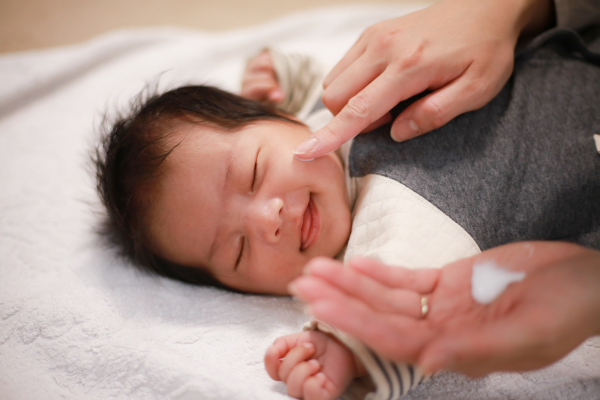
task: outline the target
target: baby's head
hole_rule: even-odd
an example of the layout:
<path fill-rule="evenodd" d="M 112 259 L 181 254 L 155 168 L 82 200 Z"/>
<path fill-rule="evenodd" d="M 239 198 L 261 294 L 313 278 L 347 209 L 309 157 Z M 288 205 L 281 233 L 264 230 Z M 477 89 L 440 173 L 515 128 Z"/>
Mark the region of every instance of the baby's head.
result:
<path fill-rule="evenodd" d="M 292 154 L 293 149 L 311 134 L 306 126 L 270 107 L 211 87 L 188 86 L 140 101 L 129 116 L 119 119 L 104 136 L 96 156 L 98 190 L 108 214 L 103 231 L 137 267 L 190 283 L 218 286 L 246 292 L 286 294 L 288 283 L 300 274 L 304 265 L 314 256 L 334 256 L 343 248 L 349 236 L 351 219 L 342 163 L 334 152 L 311 162 L 297 161 Z"/>

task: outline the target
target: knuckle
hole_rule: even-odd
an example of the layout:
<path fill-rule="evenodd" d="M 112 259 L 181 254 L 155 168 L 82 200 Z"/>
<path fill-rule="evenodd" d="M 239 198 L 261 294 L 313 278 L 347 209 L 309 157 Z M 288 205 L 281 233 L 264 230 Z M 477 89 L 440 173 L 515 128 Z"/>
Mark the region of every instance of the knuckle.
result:
<path fill-rule="evenodd" d="M 431 98 L 423 104 L 423 112 L 426 116 L 432 129 L 436 129 L 444 125 L 446 122 L 447 111 L 443 105 L 438 102 L 435 98 Z"/>
<path fill-rule="evenodd" d="M 488 102 L 486 101 L 494 95 L 494 87 L 490 84 L 489 79 L 486 79 L 483 77 L 473 80 L 466 85 L 464 90 L 465 94 L 465 97 L 470 97 L 476 99 L 481 99 L 481 101 L 477 102 L 476 106 L 480 107 Z"/>
<path fill-rule="evenodd" d="M 405 52 L 401 59 L 400 66 L 405 70 L 412 68 L 420 64 L 423 58 L 424 51 L 425 45 L 421 43 Z"/>
<path fill-rule="evenodd" d="M 365 120 L 368 119 L 370 109 L 371 109 L 372 102 L 369 96 L 363 93 L 359 93 L 359 94 L 350 99 L 347 104 L 344 108 L 344 113 L 346 117 L 349 117 L 349 119 L 361 119 Z M 367 121 L 370 123 L 371 121 Z"/>
<path fill-rule="evenodd" d="M 407 71 L 415 68 L 422 64 L 424 56 L 425 46 L 424 44 L 419 44 L 405 51 L 392 63 L 388 67 L 393 75 L 399 75 Z"/>
<path fill-rule="evenodd" d="M 466 83 L 462 89 L 462 97 L 466 99 L 471 99 L 473 105 L 469 110 L 474 110 L 482 107 L 488 103 L 492 98 L 496 96 L 510 75 L 511 68 L 505 71 L 496 69 L 492 70 L 481 66 L 476 66 L 473 73 L 466 79 Z"/>
<path fill-rule="evenodd" d="M 381 29 L 376 33 L 374 38 L 372 41 L 374 50 L 381 51 L 387 50 L 393 45 L 400 33 L 400 29 L 396 28 L 390 28 L 386 29 Z"/>

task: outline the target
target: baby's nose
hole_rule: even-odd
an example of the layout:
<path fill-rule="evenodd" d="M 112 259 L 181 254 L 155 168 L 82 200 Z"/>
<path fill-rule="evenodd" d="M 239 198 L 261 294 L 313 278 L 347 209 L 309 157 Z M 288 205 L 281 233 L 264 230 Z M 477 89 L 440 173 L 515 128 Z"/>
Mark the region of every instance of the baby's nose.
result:
<path fill-rule="evenodd" d="M 275 243 L 279 241 L 281 234 L 282 216 L 282 212 L 284 205 L 282 198 L 272 198 L 257 205 L 255 209 L 255 217 L 251 223 L 254 225 L 254 229 L 269 243 Z"/>

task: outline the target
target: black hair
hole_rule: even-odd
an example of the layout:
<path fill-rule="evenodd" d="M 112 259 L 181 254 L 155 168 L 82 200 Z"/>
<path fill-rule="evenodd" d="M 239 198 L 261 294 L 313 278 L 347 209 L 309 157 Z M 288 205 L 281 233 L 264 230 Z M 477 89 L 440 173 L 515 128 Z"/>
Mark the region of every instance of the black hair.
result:
<path fill-rule="evenodd" d="M 208 86 L 185 86 L 160 94 L 143 92 L 134 101 L 127 115 L 120 115 L 111 123 L 104 121 L 100 129 L 101 139 L 92 156 L 96 171 L 96 188 L 106 210 L 106 214 L 99 230 L 102 235 L 139 269 L 192 284 L 213 286 L 232 290 L 221 283 L 205 269 L 197 266 L 185 266 L 158 256 L 153 250 L 147 232 L 149 212 L 155 200 L 159 182 L 164 170 L 161 165 L 176 146 L 170 138 L 171 128 L 178 122 L 184 121 L 210 125 L 225 131 L 232 131 L 257 121 L 275 120 L 300 124 L 273 107 Z"/>

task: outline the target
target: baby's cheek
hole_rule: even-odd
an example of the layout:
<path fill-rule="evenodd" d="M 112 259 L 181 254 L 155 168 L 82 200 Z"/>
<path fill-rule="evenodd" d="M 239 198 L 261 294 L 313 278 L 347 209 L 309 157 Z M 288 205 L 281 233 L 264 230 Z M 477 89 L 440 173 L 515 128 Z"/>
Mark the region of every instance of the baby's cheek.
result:
<path fill-rule="evenodd" d="M 332 218 L 333 223 L 328 226 L 326 231 L 323 236 L 324 242 L 324 249 L 323 254 L 318 254 L 321 255 L 331 257 L 335 257 L 344 247 L 348 242 L 351 231 L 351 216 L 350 212 L 343 212 L 341 209 L 336 218 Z"/>
<path fill-rule="evenodd" d="M 287 285 L 296 278 L 302 275 L 303 268 L 310 258 L 303 256 L 298 250 L 295 255 L 291 252 L 286 252 L 282 249 L 274 254 L 268 254 L 272 256 L 266 258 L 267 254 L 259 260 L 253 265 L 252 280 L 258 284 L 269 289 L 267 291 L 287 294 Z"/>

